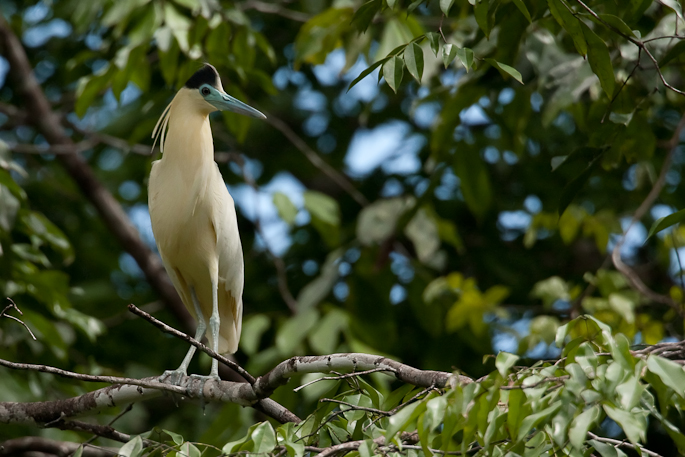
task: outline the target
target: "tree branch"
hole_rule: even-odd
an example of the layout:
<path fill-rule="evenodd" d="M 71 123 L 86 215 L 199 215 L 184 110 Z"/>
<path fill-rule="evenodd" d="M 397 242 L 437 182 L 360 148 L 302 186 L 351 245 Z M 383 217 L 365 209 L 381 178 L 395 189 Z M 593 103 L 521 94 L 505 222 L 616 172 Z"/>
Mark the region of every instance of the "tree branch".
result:
<path fill-rule="evenodd" d="M 627 234 L 634 224 L 643 217 L 652 206 L 658 197 L 666 182 L 666 175 L 670 167 L 672 159 L 676 149 L 680 142 L 680 135 L 685 127 L 685 113 L 681 118 L 670 140 L 667 144 L 668 151 L 663 164 L 659 175 L 650 192 L 635 212 L 628 227 L 614 247 L 612 254 L 612 260 L 617 270 L 621 272 L 628 280 L 633 288 L 654 302 L 666 304 L 676 311 L 681 317 L 685 317 L 685 313 L 680 304 L 676 302 L 669 297 L 652 291 L 630 267 L 621 260 L 620 249 L 625 241 Z"/>
<path fill-rule="evenodd" d="M 80 188 L 84 195 L 97 210 L 106 226 L 129 254 L 135 259 L 148 281 L 178 318 L 182 322 L 191 330 L 191 318 L 170 281 L 159 258 L 144 244 L 135 228 L 121 206 L 108 190 L 101 184 L 90 167 L 83 158 L 76 154 L 59 154 L 56 158 Z M 15 89 L 25 102 L 24 110 L 27 116 L 51 146 L 74 147 L 74 143 L 61 126 L 59 117 L 53 111 L 43 91 L 35 77 L 23 46 L 4 18 L 0 15 L 0 46 L 9 63 L 9 74 L 14 83 Z"/>
<path fill-rule="evenodd" d="M 320 170 L 335 182 L 339 187 L 350 195 L 359 205 L 364 206 L 368 205 L 368 201 L 361 192 L 354 187 L 350 181 L 327 163 L 314 151 L 310 148 L 304 140 L 300 137 L 283 121 L 272 114 L 267 114 L 267 121 L 284 135 L 314 166 Z"/>
<path fill-rule="evenodd" d="M 68 457 L 72 455 L 82 446 L 82 457 L 110 457 L 117 454 L 118 449 L 112 448 L 107 448 L 90 445 L 82 445 L 78 443 L 57 441 L 40 437 L 21 437 L 0 442 L 0 456 L 6 457 L 26 455 L 30 453 L 41 453 L 54 455 L 60 457 Z"/>

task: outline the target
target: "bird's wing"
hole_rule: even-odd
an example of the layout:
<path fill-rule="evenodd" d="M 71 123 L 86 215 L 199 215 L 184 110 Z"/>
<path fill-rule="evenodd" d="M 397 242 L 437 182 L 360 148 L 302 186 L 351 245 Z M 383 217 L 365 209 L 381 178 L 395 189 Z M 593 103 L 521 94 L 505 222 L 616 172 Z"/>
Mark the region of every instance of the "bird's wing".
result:
<path fill-rule="evenodd" d="M 234 202 L 227 190 L 217 166 L 215 178 L 220 180 L 221 185 L 216 187 L 215 199 L 221 205 L 214 205 L 212 217 L 217 243 L 219 287 L 218 286 L 219 308 L 221 323 L 219 349 L 221 353 L 223 344 L 226 352 L 235 352 L 238 347 L 242 324 L 242 297 L 244 281 L 244 269 L 242 248 L 238 228 Z"/>

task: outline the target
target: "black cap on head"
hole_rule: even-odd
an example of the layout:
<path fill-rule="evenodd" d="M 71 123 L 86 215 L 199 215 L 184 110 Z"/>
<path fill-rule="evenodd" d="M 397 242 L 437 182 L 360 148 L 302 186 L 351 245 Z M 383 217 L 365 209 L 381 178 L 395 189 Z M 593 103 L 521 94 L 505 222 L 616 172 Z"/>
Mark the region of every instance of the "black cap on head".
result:
<path fill-rule="evenodd" d="M 198 89 L 201 85 L 205 84 L 209 84 L 210 86 L 218 88 L 220 86 L 216 83 L 219 79 L 219 75 L 217 71 L 213 66 L 209 64 L 205 64 L 204 66 L 190 77 L 185 84 L 185 87 L 191 89 Z"/>

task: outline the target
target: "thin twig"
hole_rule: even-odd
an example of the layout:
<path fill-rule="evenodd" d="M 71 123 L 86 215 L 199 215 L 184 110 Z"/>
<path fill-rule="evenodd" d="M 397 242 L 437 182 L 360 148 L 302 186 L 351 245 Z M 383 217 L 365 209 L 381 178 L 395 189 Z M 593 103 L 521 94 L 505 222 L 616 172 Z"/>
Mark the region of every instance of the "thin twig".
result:
<path fill-rule="evenodd" d="M 10 297 L 6 297 L 10 303 L 10 304 L 5 307 L 0 313 L 0 317 L 5 317 L 15 321 L 19 323 L 24 326 L 31 336 L 34 341 L 38 340 L 34 334 L 25 322 L 20 319 L 10 315 L 6 313 L 9 309 L 14 308 L 19 314 L 23 316 L 23 312 L 19 309 L 14 301 Z"/>
<path fill-rule="evenodd" d="M 597 441 L 622 447 L 629 448 L 647 455 L 654 457 L 662 457 L 661 455 L 655 452 L 649 450 L 639 444 L 632 444 L 632 443 L 609 438 L 601 437 L 591 432 L 588 432 L 588 436 L 593 439 Z"/>
<path fill-rule="evenodd" d="M 277 281 L 279 293 L 288 307 L 292 314 L 296 314 L 298 309 L 296 300 L 289 289 L 285 264 L 281 257 L 272 252 L 266 243 L 267 238 L 262 226 L 258 206 L 255 213 L 256 214 L 254 224 L 256 230 L 265 242 L 266 252 L 271 258 L 277 273 Z M 260 190 L 254 179 L 247 170 L 243 157 L 239 154 L 233 153 L 226 153 L 228 158 L 238 165 L 241 171 L 244 181 L 252 188 L 257 196 Z"/>
<path fill-rule="evenodd" d="M 298 22 L 306 22 L 311 18 L 308 14 L 292 10 L 285 8 L 279 4 L 270 3 L 254 0 L 249 0 L 239 5 L 243 11 L 253 9 L 261 13 L 274 14 Z"/>
<path fill-rule="evenodd" d="M 379 415 L 385 416 L 387 417 L 393 415 L 389 412 L 378 409 L 360 406 L 356 405 L 346 402 L 334 399 L 323 398 L 318 401 L 321 402 L 329 402 L 344 405 L 350 407 L 350 409 L 342 410 L 342 412 L 346 412 L 352 410 L 356 410 L 368 412 Z"/>
<path fill-rule="evenodd" d="M 633 288 L 651 300 L 655 302 L 666 304 L 675 310 L 681 317 L 685 317 L 685 313 L 680 305 L 667 296 L 655 292 L 649 288 L 629 266 L 622 261 L 620 251 L 627 234 L 634 224 L 642 218 L 652 206 L 654 202 L 658 197 L 666 181 L 666 175 L 670 167 L 674 153 L 680 141 L 680 135 L 685 127 L 685 113 L 680 120 L 667 146 L 668 151 L 661 169 L 660 174 L 650 192 L 635 212 L 629 225 L 616 244 L 612 253 L 612 260 L 617 270 L 626 276 Z"/>
<path fill-rule="evenodd" d="M 333 380 L 340 380 L 344 379 L 372 373 L 377 372 L 393 372 L 387 368 L 378 368 L 359 372 L 354 372 L 340 375 L 332 377 L 323 377 L 315 379 L 300 386 L 292 390 L 295 392 L 297 392 L 308 386 L 320 381 Z"/>
<path fill-rule="evenodd" d="M 159 320 L 132 304 L 128 304 L 129 311 L 143 318 L 164 332 L 172 335 L 194 346 L 207 354 L 211 357 L 228 366 L 240 374 L 245 380 L 251 384 L 255 384 L 255 378 L 237 363 L 217 353 L 192 337 L 184 333 L 179 331 Z"/>
<path fill-rule="evenodd" d="M 354 187 L 350 181 L 327 163 L 314 151 L 310 148 L 304 140 L 300 137 L 283 121 L 272 114 L 267 114 L 267 121 L 284 135 L 314 166 L 320 170 L 335 182 L 339 187 L 350 195 L 359 205 L 364 206 L 369 205 L 368 201 L 361 192 Z"/>
<path fill-rule="evenodd" d="M 156 381 L 147 381 L 139 379 L 109 376 L 97 376 L 72 372 L 54 367 L 44 365 L 17 363 L 0 359 L 0 365 L 17 370 L 33 371 L 49 373 L 67 378 L 90 382 L 97 382 L 113 384 L 131 385 L 170 392 L 183 395 L 187 394 L 186 388 Z"/>
<path fill-rule="evenodd" d="M 656 70 L 663 85 L 667 88 L 681 95 L 685 95 L 685 92 L 675 88 L 668 83 L 663 75 L 658 62 L 646 46 L 644 42 L 623 32 L 605 21 L 581 0 L 576 0 L 587 12 L 606 27 L 629 41 L 645 52 L 652 62 Z"/>

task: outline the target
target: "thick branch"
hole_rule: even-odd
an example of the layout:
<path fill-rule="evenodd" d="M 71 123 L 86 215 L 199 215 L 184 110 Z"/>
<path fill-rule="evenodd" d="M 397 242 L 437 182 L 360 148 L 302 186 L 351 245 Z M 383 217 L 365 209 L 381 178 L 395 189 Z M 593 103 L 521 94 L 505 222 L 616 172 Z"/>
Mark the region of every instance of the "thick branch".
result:
<path fill-rule="evenodd" d="M 289 378 L 297 374 L 314 373 L 348 372 L 382 369 L 393 374 L 400 381 L 420 387 L 444 387 L 449 384 L 458 383 L 470 383 L 474 381 L 468 377 L 444 372 L 417 369 L 401 363 L 381 356 L 358 353 L 345 353 L 320 356 L 294 357 L 281 363 L 269 372 L 255 381 L 254 388 L 257 396 L 261 398 L 269 396 L 278 387 L 286 383 Z"/>
<path fill-rule="evenodd" d="M 101 216 L 105 224 L 127 252 L 135 259 L 151 285 L 155 289 L 181 322 L 191 323 L 190 317 L 164 270 L 160 260 L 142 241 L 138 233 L 121 206 L 108 190 L 101 184 L 90 167 L 81 156 L 74 154 L 57 155 L 58 160 Z M 61 126 L 59 117 L 53 112 L 50 105 L 34 75 L 23 46 L 2 16 L 0 16 L 0 45 L 10 67 L 9 73 L 18 94 L 23 98 L 26 115 L 51 146 L 74 147 L 74 143 Z"/>
<path fill-rule="evenodd" d="M 82 445 L 78 443 L 57 441 L 39 437 L 21 437 L 23 438 L 11 439 L 0 443 L 0 456 L 4 457 L 28 455 L 30 453 L 41 453 L 54 455 L 60 457 L 70 457 Z M 82 457 L 110 457 L 117 454 L 117 449 L 111 449 L 90 445 L 83 445 Z"/>

